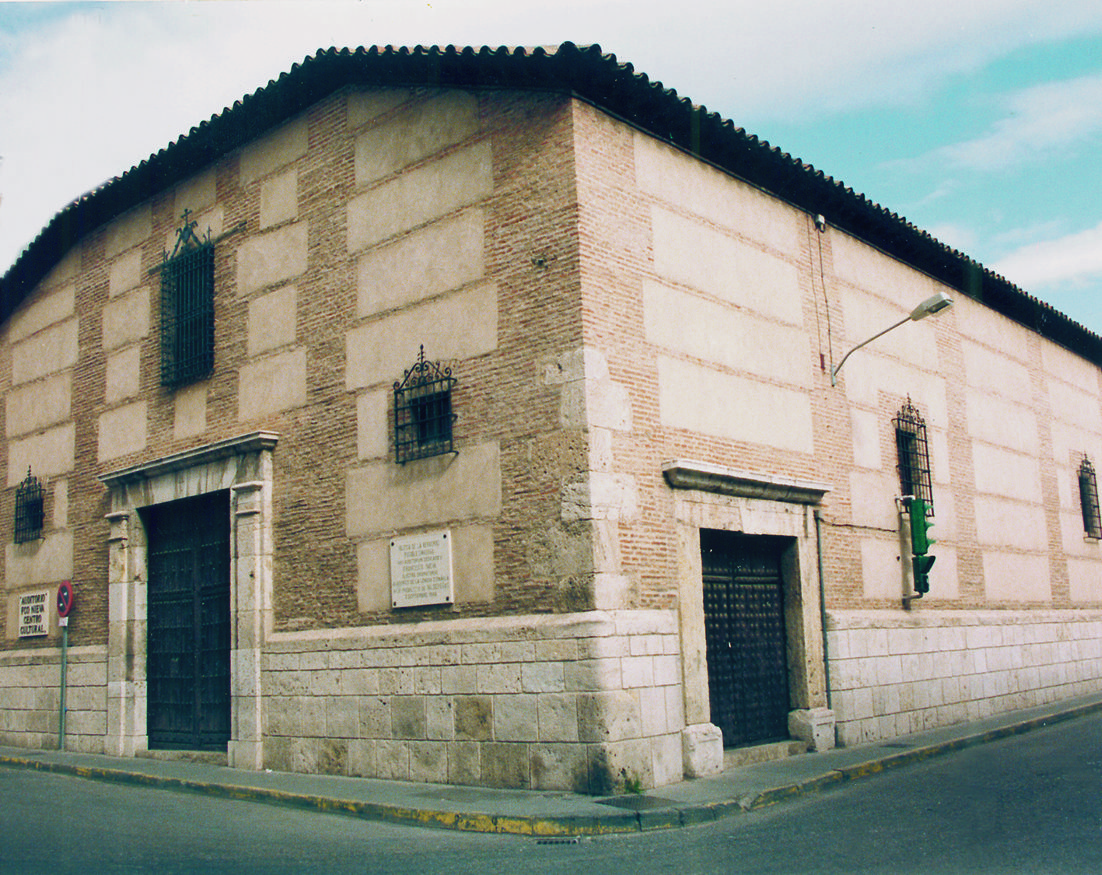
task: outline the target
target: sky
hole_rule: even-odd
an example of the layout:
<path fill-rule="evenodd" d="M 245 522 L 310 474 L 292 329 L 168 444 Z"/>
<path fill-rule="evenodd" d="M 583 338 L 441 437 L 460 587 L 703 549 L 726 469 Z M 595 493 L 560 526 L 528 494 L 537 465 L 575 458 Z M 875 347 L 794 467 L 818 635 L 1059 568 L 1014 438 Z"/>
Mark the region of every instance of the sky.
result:
<path fill-rule="evenodd" d="M 161 2 L 0 2 L 0 274 L 59 211 L 74 199 L 138 163 L 323 47 L 350 46 L 600 44 L 604 51 L 896 213 L 1102 335 L 1102 4 L 1097 0 L 730 0 L 318 0 L 309 3 L 272 0 L 165 0 Z"/>

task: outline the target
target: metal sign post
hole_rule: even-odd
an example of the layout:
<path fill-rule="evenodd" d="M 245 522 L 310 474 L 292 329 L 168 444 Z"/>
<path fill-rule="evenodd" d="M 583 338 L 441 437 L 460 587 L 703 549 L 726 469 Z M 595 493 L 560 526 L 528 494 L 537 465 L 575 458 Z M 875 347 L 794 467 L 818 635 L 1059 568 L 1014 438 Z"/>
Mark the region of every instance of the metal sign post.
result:
<path fill-rule="evenodd" d="M 61 672 L 60 685 L 59 733 L 58 750 L 65 750 L 66 721 L 67 707 L 66 699 L 67 679 L 68 617 L 73 605 L 73 593 L 70 581 L 64 581 L 59 585 L 57 595 L 57 603 L 59 622 L 62 632 Z"/>

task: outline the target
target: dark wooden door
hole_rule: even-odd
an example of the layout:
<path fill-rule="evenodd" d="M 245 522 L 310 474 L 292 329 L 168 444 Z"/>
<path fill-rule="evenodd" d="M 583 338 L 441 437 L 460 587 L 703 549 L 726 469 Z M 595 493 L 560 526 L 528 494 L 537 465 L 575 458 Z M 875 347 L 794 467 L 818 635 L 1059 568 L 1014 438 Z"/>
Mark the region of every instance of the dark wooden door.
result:
<path fill-rule="evenodd" d="M 143 512 L 147 531 L 148 613 L 147 670 L 148 692 L 147 720 L 150 749 L 225 750 L 230 736 L 230 585 L 229 492 L 217 492 L 154 506 Z"/>
<path fill-rule="evenodd" d="M 702 530 L 701 535 L 706 644 L 712 722 L 722 730 L 725 748 L 787 738 L 789 699 L 781 555 L 788 542 L 784 538 Z"/>

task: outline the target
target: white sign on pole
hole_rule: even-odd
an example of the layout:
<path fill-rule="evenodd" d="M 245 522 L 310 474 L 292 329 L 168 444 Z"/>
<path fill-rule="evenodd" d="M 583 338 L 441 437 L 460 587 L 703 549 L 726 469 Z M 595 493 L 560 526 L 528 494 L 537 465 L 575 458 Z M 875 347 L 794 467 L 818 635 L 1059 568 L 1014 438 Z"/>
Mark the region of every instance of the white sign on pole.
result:
<path fill-rule="evenodd" d="M 438 531 L 394 538 L 390 543 L 390 561 L 392 596 L 392 605 L 396 608 L 438 604 L 451 604 L 454 600 L 451 543 L 450 531 Z"/>
<path fill-rule="evenodd" d="M 47 608 L 51 603 L 49 590 L 39 592 L 20 594 L 19 599 L 19 638 L 43 636 L 48 635 L 48 623 Z"/>

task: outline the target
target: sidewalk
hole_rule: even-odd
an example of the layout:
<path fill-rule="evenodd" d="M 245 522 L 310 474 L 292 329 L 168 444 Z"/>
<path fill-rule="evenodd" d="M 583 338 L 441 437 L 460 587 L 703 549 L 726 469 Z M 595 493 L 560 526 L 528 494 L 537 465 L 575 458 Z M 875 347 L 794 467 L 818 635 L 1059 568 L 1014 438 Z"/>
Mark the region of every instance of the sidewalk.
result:
<path fill-rule="evenodd" d="M 27 768 L 143 786 L 204 793 L 216 797 L 292 805 L 393 823 L 473 831 L 554 837 L 665 829 L 702 823 L 790 799 L 941 754 L 1014 735 L 1102 710 L 1102 693 L 889 740 L 883 743 L 808 754 L 731 769 L 716 777 L 687 781 L 641 794 L 601 798 L 570 793 L 491 789 L 273 772 L 253 772 L 197 763 L 0 747 L 0 766 Z"/>

